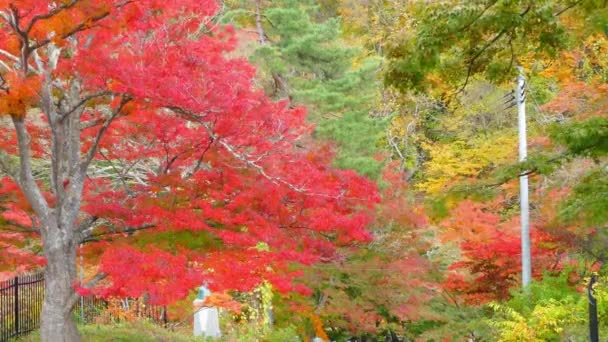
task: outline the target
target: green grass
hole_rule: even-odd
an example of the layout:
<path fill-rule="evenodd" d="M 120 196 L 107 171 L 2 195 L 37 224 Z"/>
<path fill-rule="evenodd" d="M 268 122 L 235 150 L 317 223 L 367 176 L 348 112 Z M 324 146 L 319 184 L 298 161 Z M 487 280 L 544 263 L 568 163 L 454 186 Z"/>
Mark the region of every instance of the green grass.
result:
<path fill-rule="evenodd" d="M 222 337 L 217 339 L 198 337 L 193 337 L 191 328 L 187 326 L 179 327 L 179 330 L 172 332 L 159 326 L 146 321 L 135 321 L 131 322 L 99 325 L 95 324 L 79 325 L 78 327 L 82 337 L 83 342 L 301 342 L 302 340 L 297 334 L 295 327 L 291 325 L 280 327 L 276 327 L 271 330 L 262 329 L 252 326 L 242 326 L 238 329 L 228 329 L 228 331 L 223 331 Z M 36 342 L 40 341 L 40 337 L 39 332 L 35 332 L 16 341 L 21 342 Z"/>
<path fill-rule="evenodd" d="M 111 325 L 82 325 L 78 327 L 84 342 L 177 342 L 202 342 L 206 340 L 187 335 L 182 333 L 172 332 L 148 322 L 136 321 L 137 322 L 115 324 Z M 40 340 L 39 332 L 36 332 L 19 340 L 22 342 L 36 342 Z"/>

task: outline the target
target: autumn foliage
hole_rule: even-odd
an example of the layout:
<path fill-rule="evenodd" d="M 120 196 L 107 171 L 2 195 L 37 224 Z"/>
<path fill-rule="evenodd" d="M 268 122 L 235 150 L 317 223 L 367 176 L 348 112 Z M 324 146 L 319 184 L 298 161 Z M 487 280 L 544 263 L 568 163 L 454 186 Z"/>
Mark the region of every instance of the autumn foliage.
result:
<path fill-rule="evenodd" d="M 600 272 L 608 257 L 606 157 L 607 153 L 608 43 L 603 27 L 606 5 L 598 1 L 498 1 L 411 2 L 332 0 L 275 1 L 155 0 L 0 0 L 0 279 L 44 268 L 47 294 L 40 333 L 45 342 L 80 340 L 71 313 L 78 295 L 139 299 L 147 304 L 190 306 L 194 288 L 206 284 L 213 293 L 203 304 L 239 311 L 245 293 L 266 285 L 266 304 L 277 310 L 277 325 L 287 310 L 301 324 L 296 330 L 330 340 L 397 332 L 411 339 L 450 340 L 489 336 L 515 321 L 526 332 L 538 310 L 541 322 L 563 322 L 543 311 L 548 305 L 518 302 L 521 272 L 518 178 L 524 173 L 530 180 L 533 289 L 553 287 L 569 295 L 555 312 L 568 312 L 589 272 Z M 525 70 L 529 157 L 517 164 L 517 115 L 511 90 L 517 64 Z"/>
<path fill-rule="evenodd" d="M 4 93 L 0 97 L 0 113 L 25 121 L 31 140 L 32 164 L 53 162 L 53 173 L 41 173 L 35 182 L 51 210 L 58 209 L 66 196 L 78 191 L 72 161 L 88 166 L 76 221 L 66 228 L 75 232 L 72 244 L 83 244 L 78 252 L 85 256 L 85 264 L 107 278 L 92 290 L 77 284 L 79 291 L 105 296 L 149 297 L 150 303 L 165 304 L 185 297 L 195 287 L 206 281 L 213 290 L 250 290 L 267 279 L 281 292 L 297 291 L 308 294 L 307 287 L 293 283 L 296 275 L 287 267 L 295 263 L 305 265 L 332 260 L 336 255 L 336 247 L 370 241 L 366 227 L 373 217 L 371 208 L 378 199 L 375 184 L 351 172 L 332 168 L 332 150 L 308 140 L 313 127 L 307 123 L 304 108 L 292 108 L 286 101 L 274 102 L 251 84 L 256 70 L 245 60 L 226 57 L 236 46 L 232 28 L 216 25 L 212 18 L 218 7 L 214 1 L 73 1 L 1 1 L 0 6 L 11 24 L 2 26 L 0 40 L 8 70 L 2 71 Z M 38 210 L 22 200 L 3 202 L 3 215 L 21 227 L 23 232 L 0 235 L 2 245 L 18 246 L 28 233 L 35 237 L 46 228 Z M 55 165 L 56 152 L 53 148 L 72 133 L 81 144 L 70 161 Z M 14 129 L 5 123 L 1 127 L 7 154 L 16 154 Z M 14 246 L 0 252 L 18 262 L 39 263 L 38 256 L 17 253 Z M 14 182 L 3 181 L 2 193 L 20 197 Z M 164 246 L 162 240 L 184 233 L 191 238 Z M 65 129 L 64 136 L 57 136 L 57 129 Z M 66 120 L 73 126 L 56 126 Z M 306 139 L 306 148 L 297 144 Z"/>
<path fill-rule="evenodd" d="M 520 226 L 519 219 L 502 220 L 500 216 L 492 212 L 491 206 L 481 204 L 470 201 L 464 201 L 457 206 L 450 217 L 442 223 L 444 234 L 446 241 L 456 242 L 461 250 L 460 260 L 450 265 L 450 272 L 445 283 L 445 288 L 460 295 L 465 302 L 476 305 L 482 304 L 492 300 L 499 300 L 508 298 L 511 290 L 521 282 L 521 239 L 519 233 Z M 563 257 L 564 245 L 557 236 L 542 230 L 541 227 L 531 226 L 532 256 L 535 266 L 533 276 L 539 279 L 545 271 L 558 272 L 563 266 Z"/>

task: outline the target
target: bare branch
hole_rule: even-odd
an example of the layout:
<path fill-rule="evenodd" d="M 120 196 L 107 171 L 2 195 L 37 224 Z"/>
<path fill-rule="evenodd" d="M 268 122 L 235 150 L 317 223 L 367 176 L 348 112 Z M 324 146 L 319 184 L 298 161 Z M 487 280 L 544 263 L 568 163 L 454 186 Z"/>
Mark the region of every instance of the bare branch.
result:
<path fill-rule="evenodd" d="M 80 32 L 90 28 L 95 24 L 110 15 L 111 11 L 106 11 L 92 17 L 85 21 L 77 25 L 71 30 L 61 35 L 61 39 L 66 39 Z M 48 44 L 52 41 L 50 37 L 30 46 L 30 50 L 35 50 Z M 126 1 L 115 6 L 115 8 L 120 8 L 134 2 L 134 0 Z"/>
<path fill-rule="evenodd" d="M 398 145 L 394 140 L 395 137 L 391 135 L 390 130 L 390 128 L 387 128 L 386 132 L 387 140 L 388 141 L 390 146 L 396 151 L 399 156 L 399 157 L 401 160 L 405 160 L 406 159 Z"/>
<path fill-rule="evenodd" d="M 114 162 L 107 157 L 106 158 L 105 154 L 100 151 L 101 152 L 99 152 L 103 159 L 109 162 L 111 168 L 119 175 L 119 179 L 124 188 L 126 193 L 130 196 L 132 196 L 133 192 L 132 191 L 128 186 L 125 180 L 125 173 L 128 173 L 131 167 L 132 167 L 136 164 L 132 164 L 130 168 L 127 168 L 124 172 L 120 172 L 116 167 L 114 164 Z"/>
<path fill-rule="evenodd" d="M 90 228 L 99 218 L 96 216 L 90 216 L 84 220 L 77 226 L 75 227 L 77 232 L 82 232 Z"/>
<path fill-rule="evenodd" d="M 40 230 L 35 227 L 29 227 L 21 224 L 14 221 L 3 218 L 3 224 L 1 228 L 0 229 L 2 231 L 6 231 L 26 233 L 31 233 L 40 234 Z M 10 229 L 10 227 L 13 227 L 17 229 Z"/>
<path fill-rule="evenodd" d="M 64 121 L 67 117 L 76 111 L 82 106 L 88 102 L 89 101 L 94 99 L 98 97 L 113 96 L 120 96 L 120 94 L 109 91 L 101 91 L 86 96 L 83 98 L 75 105 L 66 112 L 61 115 L 59 119 L 59 123 L 60 122 Z"/>
<path fill-rule="evenodd" d="M 75 6 L 80 0 L 72 0 L 72 1 L 66 4 L 62 5 L 56 7 L 50 11 L 48 13 L 34 16 L 30 22 L 27 26 L 24 31 L 27 34 L 29 34 L 33 27 L 38 21 L 48 19 L 60 13 L 65 10 L 67 10 Z"/>
<path fill-rule="evenodd" d="M 143 224 L 143 225 L 135 227 L 128 226 L 123 228 L 122 230 L 105 232 L 93 235 L 91 234 L 92 230 L 90 229 L 85 229 L 81 234 L 81 239 L 80 243 L 86 243 L 90 242 L 99 241 L 100 237 L 116 235 L 121 234 L 126 234 L 131 235 L 138 231 L 152 229 L 158 227 L 154 224 Z"/>
<path fill-rule="evenodd" d="M 97 126 L 103 124 L 105 120 L 102 118 L 98 118 L 96 119 L 85 121 L 80 123 L 79 128 L 80 131 Z"/>
<path fill-rule="evenodd" d="M 583 2 L 583 0 L 578 0 L 567 6 L 561 10 L 555 13 L 554 16 L 558 17 L 559 16 L 560 16 L 567 11 L 577 6 Z"/>
<path fill-rule="evenodd" d="M 456 93 L 461 93 L 465 89 L 468 84 L 473 73 L 474 68 L 478 58 L 499 40 L 508 32 L 515 27 L 505 27 L 500 31 L 489 41 L 470 58 L 468 63 L 467 74 L 464 82 L 462 86 L 458 89 Z M 523 12 L 518 15 L 523 18 L 531 9 L 533 5 L 529 5 Z M 473 52 L 471 50 L 469 53 Z"/>
<path fill-rule="evenodd" d="M 197 172 L 198 172 L 203 165 L 203 161 L 206 154 L 209 151 L 215 140 L 211 137 L 209 137 L 209 141 L 207 145 L 204 149 L 200 156 L 197 160 L 192 170 L 188 172 L 187 176 L 184 178 L 187 179 L 191 177 Z"/>
<path fill-rule="evenodd" d="M 274 184 L 281 184 L 286 186 L 292 190 L 298 192 L 307 192 L 306 188 L 299 187 L 280 177 L 269 175 L 266 171 L 263 166 L 259 165 L 258 161 L 249 159 L 246 155 L 239 152 L 236 147 L 216 135 L 209 123 L 202 120 L 195 114 L 178 107 L 167 107 L 171 110 L 189 120 L 194 121 L 202 125 L 208 133 L 209 137 L 218 143 L 238 160 L 257 170 L 259 174 Z"/>
<path fill-rule="evenodd" d="M 103 136 L 115 118 L 117 118 L 126 104 L 132 100 L 132 97 L 127 95 L 123 95 L 120 103 L 116 109 L 115 108 L 110 117 L 105 121 L 103 125 L 99 130 L 92 145 L 81 163 L 80 168 L 80 173 L 85 174 L 87 169 L 94 157 L 97 152 L 100 143 Z"/>
<path fill-rule="evenodd" d="M 20 61 L 20 59 L 16 56 L 6 51 L 7 50 L 0 49 L 0 54 L 7 57 L 8 58 L 14 62 L 19 63 Z"/>
<path fill-rule="evenodd" d="M 30 204 L 39 218 L 46 218 L 49 213 L 49 207 L 38 186 L 33 176 L 31 155 L 30 148 L 30 138 L 25 126 L 24 118 L 20 117 L 12 116 L 13 123 L 17 134 L 20 163 L 20 175 L 18 183 L 26 196 Z"/>
<path fill-rule="evenodd" d="M 493 0 L 488 3 L 482 10 L 479 14 L 474 17 L 471 21 L 461 28 L 460 27 L 459 31 L 463 31 L 466 30 L 477 22 L 486 12 L 498 2 L 498 0 Z"/>
<path fill-rule="evenodd" d="M 85 284 L 82 287 L 86 289 L 92 288 L 96 285 L 101 281 L 107 277 L 107 274 L 103 273 L 98 273 L 90 280 Z M 74 305 L 76 304 L 80 297 L 80 295 L 76 293 L 73 293 L 67 302 L 65 307 L 63 308 L 64 312 L 66 315 L 70 313 Z"/>

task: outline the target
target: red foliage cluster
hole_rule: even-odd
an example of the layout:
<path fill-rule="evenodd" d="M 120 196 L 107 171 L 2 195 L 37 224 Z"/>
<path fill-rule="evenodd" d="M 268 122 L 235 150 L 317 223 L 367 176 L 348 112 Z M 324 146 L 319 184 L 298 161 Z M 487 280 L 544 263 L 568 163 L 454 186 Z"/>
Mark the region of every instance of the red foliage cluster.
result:
<path fill-rule="evenodd" d="M 468 304 L 477 305 L 493 300 L 509 298 L 509 290 L 520 282 L 521 272 L 521 241 L 519 231 L 519 219 L 501 221 L 500 216 L 490 211 L 484 205 L 469 201 L 465 201 L 453 210 L 452 217 L 442 223 L 443 229 L 447 231 L 452 240 L 458 242 L 461 252 L 461 260 L 449 266 L 451 271 L 444 285 L 446 289 L 458 293 Z M 531 226 L 532 258 L 534 265 L 534 277 L 540 277 L 544 270 L 556 270 L 561 267 L 561 250 L 560 245 L 553 235 L 543 232 L 539 227 Z M 457 238 L 459 231 L 462 237 Z"/>
<path fill-rule="evenodd" d="M 54 85 L 64 91 L 78 79 L 82 156 L 96 147 L 98 135 L 102 137 L 83 189 L 81 214 L 75 227 L 89 220 L 95 222 L 85 239 L 84 252 L 90 265 L 99 262 L 99 271 L 108 275 L 108 280 L 92 291 L 104 295 L 137 296 L 147 294 L 152 302 L 162 304 L 185 296 L 188 290 L 205 281 L 215 290 L 233 289 L 248 290 L 266 279 L 281 291 L 308 291 L 292 282 L 295 274 L 286 271 L 291 263 L 309 264 L 333 259 L 337 246 L 370 241 L 366 226 L 372 219 L 372 209 L 378 198 L 375 184 L 351 172 L 331 168 L 332 153 L 328 148 L 310 143 L 302 149 L 298 142 L 311 133 L 303 108 L 291 108 L 287 102 L 273 102 L 252 85 L 255 69 L 246 61 L 226 57 L 235 45 L 232 28 L 215 26 L 210 18 L 218 7 L 214 1 L 104 0 L 106 1 L 30 1 L 0 1 L 0 8 L 10 8 L 15 12 L 32 46 L 41 46 L 36 52 L 41 65 L 51 65 L 57 56 L 57 67 L 51 71 Z M 194 250 L 179 246 L 164 251 L 150 246 L 132 245 L 127 241 L 146 235 L 182 231 L 192 232 L 206 240 L 211 236 L 218 242 L 211 248 Z M 38 95 L 39 81 L 8 77 L 7 86 L 18 91 L 22 103 L 16 111 L 12 96 L 0 96 L 0 110 L 11 115 L 23 115 L 30 107 L 42 107 Z M 49 143 L 51 133 L 47 116 L 26 122 L 32 138 L 32 153 L 36 159 L 50 160 L 52 153 Z M 0 48 L 17 55 L 22 45 L 14 29 L 3 25 L 0 31 Z M 32 212 L 26 203 L 18 207 L 6 206 L 4 215 L 31 227 L 24 215 Z M 14 153 L 14 135 L 8 127 L 1 127 L 1 133 L 11 141 L 2 143 L 8 153 Z M 66 178 L 62 183 L 67 192 L 73 185 Z M 29 73 L 37 73 L 39 66 L 32 62 Z M 108 121 L 109 112 L 119 113 L 112 121 Z M 51 207 L 55 198 L 50 194 L 46 199 Z"/>

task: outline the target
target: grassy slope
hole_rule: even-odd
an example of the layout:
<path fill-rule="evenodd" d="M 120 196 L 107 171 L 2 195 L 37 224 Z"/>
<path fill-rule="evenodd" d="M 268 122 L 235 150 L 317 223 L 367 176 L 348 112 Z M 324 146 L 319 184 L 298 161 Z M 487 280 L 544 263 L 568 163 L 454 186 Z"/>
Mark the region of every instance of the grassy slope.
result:
<path fill-rule="evenodd" d="M 80 326 L 79 329 L 83 337 L 83 342 L 155 342 L 192 342 L 196 341 L 201 342 L 205 340 L 201 338 L 196 338 L 183 334 L 170 332 L 162 328 L 146 322 L 135 322 L 129 323 L 110 325 L 88 325 Z M 23 342 L 32 342 L 39 341 L 40 337 L 38 332 L 19 340 Z"/>

